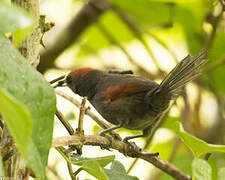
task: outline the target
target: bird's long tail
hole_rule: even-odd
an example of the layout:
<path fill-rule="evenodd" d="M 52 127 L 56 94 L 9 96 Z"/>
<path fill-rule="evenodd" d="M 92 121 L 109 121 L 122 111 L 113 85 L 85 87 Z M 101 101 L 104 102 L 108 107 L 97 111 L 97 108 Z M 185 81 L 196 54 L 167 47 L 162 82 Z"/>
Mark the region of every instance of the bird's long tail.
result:
<path fill-rule="evenodd" d="M 179 93 L 181 89 L 185 84 L 199 76 L 201 68 L 207 61 L 206 57 L 206 53 L 205 51 L 193 57 L 189 56 L 189 55 L 176 65 L 160 84 L 157 88 L 147 94 L 149 103 L 150 105 L 160 111 L 164 110 L 168 107 L 170 99 L 174 99 L 181 93 Z"/>

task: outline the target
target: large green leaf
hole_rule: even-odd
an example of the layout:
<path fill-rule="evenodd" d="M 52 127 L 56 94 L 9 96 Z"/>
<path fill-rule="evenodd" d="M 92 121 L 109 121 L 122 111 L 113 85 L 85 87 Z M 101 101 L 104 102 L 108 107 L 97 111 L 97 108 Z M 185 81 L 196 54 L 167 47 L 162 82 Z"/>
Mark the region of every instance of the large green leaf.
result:
<path fill-rule="evenodd" d="M 16 142 L 17 148 L 18 146 L 20 150 L 24 157 L 28 156 L 27 155 L 27 148 L 31 139 L 33 124 L 32 118 L 30 113 L 26 106 L 21 103 L 14 97 L 5 90 L 1 88 L 0 89 L 0 100 L 1 98 L 0 105 L 0 111 L 3 117 L 5 122 L 6 122 L 9 129 Z M 16 118 L 16 123 L 15 121 Z"/>
<path fill-rule="evenodd" d="M 24 104 L 29 110 L 32 117 L 33 123 L 32 136 L 28 146 L 28 152 L 25 158 L 27 160 L 27 164 L 34 172 L 39 179 L 45 179 L 45 167 L 47 164 L 49 150 L 51 146 L 53 127 L 54 114 L 56 107 L 56 103 L 55 94 L 53 89 L 46 81 L 40 73 L 36 71 L 33 67 L 28 64 L 26 60 L 12 45 L 9 40 L 2 35 L 0 35 L 0 83 L 3 88 L 10 94 L 20 102 Z M 17 128 L 10 129 L 12 135 L 19 132 Z M 16 116 L 14 118 L 15 123 L 19 123 Z M 23 138 L 26 140 L 27 136 Z M 21 150 L 19 146 L 17 147 Z"/>
<path fill-rule="evenodd" d="M 138 180 L 138 178 L 134 176 L 131 176 L 127 174 L 125 169 L 123 165 L 118 161 L 114 161 L 111 166 L 110 169 L 104 169 L 105 174 L 106 173 L 109 178 L 109 180 Z"/>
<path fill-rule="evenodd" d="M 14 42 L 15 42 L 17 46 L 21 41 L 31 30 L 34 23 L 33 18 L 26 12 L 22 9 L 12 4 L 12 5 L 7 4 L 2 2 L 0 2 L 0 32 L 15 32 L 13 33 L 17 35 L 15 36 L 14 37 Z"/>
<path fill-rule="evenodd" d="M 192 165 L 192 172 L 194 176 L 195 177 L 197 178 L 195 179 L 202 180 L 211 180 L 212 170 L 210 166 L 207 161 L 204 161 L 206 160 L 196 158 L 196 159 L 193 160 Z"/>
<path fill-rule="evenodd" d="M 164 123 L 164 127 L 166 127 L 170 129 L 176 133 L 193 153 L 196 156 L 194 157 L 198 157 L 202 154 L 204 154 L 208 152 L 218 151 L 219 152 L 225 152 L 225 145 L 219 145 L 209 144 L 202 140 L 184 131 L 182 124 L 179 122 L 177 118 L 168 118 L 166 122 Z"/>

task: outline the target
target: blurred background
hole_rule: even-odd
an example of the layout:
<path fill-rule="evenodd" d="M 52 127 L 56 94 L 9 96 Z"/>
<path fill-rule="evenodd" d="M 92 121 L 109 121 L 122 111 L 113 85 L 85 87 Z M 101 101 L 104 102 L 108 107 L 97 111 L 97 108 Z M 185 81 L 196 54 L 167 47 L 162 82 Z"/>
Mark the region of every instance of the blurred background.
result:
<path fill-rule="evenodd" d="M 182 59 L 189 54 L 196 55 L 204 49 L 208 50 L 209 61 L 203 70 L 201 77 L 189 84 L 183 89 L 182 94 L 172 106 L 151 141 L 144 139 L 134 139 L 139 146 L 145 147 L 150 151 L 160 153 L 160 157 L 173 163 L 176 167 L 191 175 L 191 162 L 194 156 L 190 151 L 176 135 L 166 127 L 166 121 L 177 119 L 183 123 L 184 130 L 208 143 L 217 144 L 225 144 L 225 25 L 224 0 L 210 0 L 40 0 L 40 13 L 46 15 L 46 22 L 52 22 L 56 25 L 43 35 L 43 42 L 45 46 L 41 48 L 41 59 L 38 69 L 49 81 L 61 75 L 66 74 L 73 68 L 90 67 L 105 70 L 114 69 L 134 71 L 135 75 L 151 79 L 160 82 L 171 69 Z M 172 178 L 158 170 L 146 162 L 126 157 L 116 151 L 109 152 L 98 147 L 85 146 L 83 155 L 89 157 L 95 157 L 112 154 L 116 154 L 116 159 L 123 163 L 130 175 L 138 176 L 141 180 L 167 180 Z M 56 151 L 52 148 L 49 159 L 49 166 L 47 172 L 49 179 L 70 179 L 66 163 Z M 69 102 L 62 98 L 58 97 L 58 108 L 75 129 L 77 127 L 79 110 Z M 85 134 L 97 134 L 101 128 L 91 119 L 86 116 L 84 124 Z M 213 153 L 210 157 L 215 166 L 225 166 L 225 153 Z M 54 137 L 68 135 L 64 127 L 60 124 L 59 120 L 55 119 Z M 122 137 L 140 132 L 121 129 L 117 131 Z M 78 176 L 82 179 L 93 179 L 95 178 L 82 171 Z M 73 94 L 68 88 L 58 88 L 77 99 L 82 100 L 78 96 Z M 74 165 L 74 170 L 79 169 Z"/>

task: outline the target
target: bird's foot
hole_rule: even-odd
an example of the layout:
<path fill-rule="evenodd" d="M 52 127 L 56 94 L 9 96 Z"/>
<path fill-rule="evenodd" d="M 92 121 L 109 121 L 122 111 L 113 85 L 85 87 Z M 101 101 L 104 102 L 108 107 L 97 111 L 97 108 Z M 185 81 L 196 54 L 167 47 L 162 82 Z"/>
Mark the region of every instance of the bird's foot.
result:
<path fill-rule="evenodd" d="M 112 144 L 112 137 L 108 136 L 104 134 L 101 134 L 100 132 L 100 136 L 104 137 L 109 140 L 110 144 L 108 145 L 102 145 L 100 146 L 102 150 L 106 150 L 111 151 L 109 148 Z"/>
<path fill-rule="evenodd" d="M 127 140 L 126 139 L 125 137 L 123 140 L 123 142 L 129 145 L 129 153 L 126 154 L 132 157 L 138 157 L 139 155 L 152 156 L 158 156 L 159 154 L 158 152 L 154 153 L 148 152 L 144 150 L 138 146 L 137 146 L 135 142 L 131 142 Z"/>

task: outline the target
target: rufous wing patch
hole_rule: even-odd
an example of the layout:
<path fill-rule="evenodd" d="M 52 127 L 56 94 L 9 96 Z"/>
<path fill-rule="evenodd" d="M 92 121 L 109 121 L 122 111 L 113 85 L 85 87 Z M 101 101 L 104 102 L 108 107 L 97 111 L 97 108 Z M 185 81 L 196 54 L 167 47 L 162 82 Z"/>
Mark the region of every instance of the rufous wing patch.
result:
<path fill-rule="evenodd" d="M 109 87 L 105 90 L 101 92 L 101 96 L 104 100 L 104 104 L 110 103 L 111 102 L 121 97 L 126 96 L 135 92 L 136 91 L 136 87 L 134 85 L 130 84 L 126 84 L 124 85 L 114 85 Z"/>

